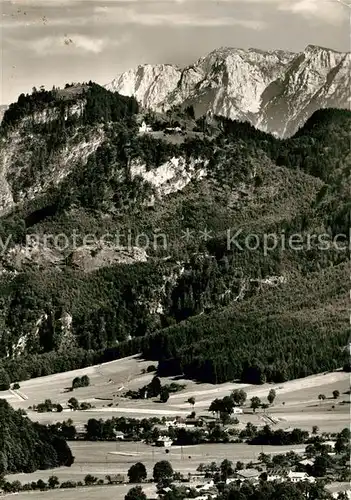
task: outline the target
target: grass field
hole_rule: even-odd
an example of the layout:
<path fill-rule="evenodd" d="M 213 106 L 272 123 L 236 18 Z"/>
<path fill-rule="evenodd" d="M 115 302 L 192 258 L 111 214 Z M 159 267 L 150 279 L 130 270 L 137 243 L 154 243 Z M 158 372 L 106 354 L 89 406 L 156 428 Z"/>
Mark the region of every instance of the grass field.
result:
<path fill-rule="evenodd" d="M 6 398 L 16 408 L 25 409 L 48 398 L 65 406 L 70 397 L 75 396 L 80 402 L 89 400 L 96 408 L 86 411 L 73 411 L 66 409 L 61 413 L 39 413 L 27 411 L 29 418 L 46 424 L 71 418 L 75 424 L 85 424 L 89 418 L 110 418 L 114 416 L 128 416 L 139 417 L 188 415 L 192 409 L 187 400 L 191 395 L 196 398 L 195 410 L 198 415 L 208 415 L 208 408 L 212 400 L 227 395 L 236 388 L 243 388 L 247 393 L 249 399 L 258 395 L 264 403 L 270 389 L 275 388 L 277 395 L 274 405 L 265 412 L 259 411 L 254 414 L 247 403 L 243 415 L 239 415 L 239 427 L 243 427 L 249 422 L 259 425 L 270 424 L 274 429 L 299 427 L 310 431 L 314 424 L 322 431 L 336 432 L 349 425 L 349 395 L 350 383 L 348 374 L 341 371 L 313 376 L 277 385 L 267 384 L 259 386 L 231 383 L 219 385 L 201 384 L 188 380 L 177 381 L 186 385 L 184 390 L 171 396 L 166 404 L 150 400 L 132 401 L 121 396 L 127 389 L 136 389 L 148 383 L 154 375 L 142 373 L 151 363 L 134 356 L 102 365 L 20 382 L 20 391 L 8 391 L 0 393 L 0 398 Z M 245 462 L 254 461 L 262 451 L 271 454 L 284 453 L 291 450 L 303 452 L 305 446 L 285 447 L 252 446 L 245 444 L 211 444 L 183 447 L 173 447 L 168 455 L 163 448 L 155 448 L 142 443 L 112 442 L 90 442 L 78 441 L 69 443 L 76 460 L 72 467 L 36 472 L 32 474 L 18 474 L 9 476 L 9 481 L 17 479 L 24 483 L 40 479 L 47 480 L 53 473 L 62 482 L 67 480 L 82 481 L 88 473 L 104 479 L 107 474 L 121 473 L 126 474 L 131 465 L 141 460 L 147 467 L 150 477 L 155 463 L 163 459 L 168 459 L 176 470 L 184 474 L 195 471 L 200 463 L 218 462 L 226 458 L 235 462 L 239 460 Z M 39 493 L 24 493 L 15 496 L 19 499 L 29 498 L 65 500 L 123 498 L 130 486 L 97 487 Z M 89 375 L 91 386 L 67 392 L 75 376 Z M 146 485 L 148 495 L 153 497 L 154 485 Z M 341 395 L 336 401 L 332 397 L 332 392 L 337 389 Z M 325 394 L 326 400 L 321 403 L 318 399 L 318 394 Z M 170 383 L 173 379 L 162 379 L 162 383 Z"/>
<path fill-rule="evenodd" d="M 350 384 L 348 374 L 340 371 L 313 376 L 280 384 L 266 384 L 259 386 L 231 383 L 219 385 L 201 384 L 188 380 L 182 380 L 178 382 L 186 385 L 184 390 L 171 396 L 166 404 L 151 400 L 131 400 L 121 397 L 127 389 L 136 389 L 150 382 L 153 375 L 142 373 L 151 363 L 134 356 L 127 358 L 80 370 L 38 378 L 22 382 L 19 391 L 0 392 L 0 398 L 6 398 L 14 408 L 26 408 L 48 399 L 62 404 L 65 409 L 62 413 L 39 413 L 28 411 L 29 418 L 45 423 L 71 418 L 75 424 L 85 424 L 89 418 L 109 418 L 116 416 L 148 417 L 155 416 L 186 416 L 192 409 L 186 400 L 193 395 L 196 400 L 195 409 L 198 415 L 206 415 L 208 407 L 213 399 L 227 395 L 236 388 L 242 388 L 247 392 L 248 401 L 254 396 L 259 396 L 264 403 L 271 387 L 276 390 L 277 396 L 273 406 L 267 412 L 275 419 L 277 428 L 300 427 L 309 431 L 314 424 L 319 426 L 321 431 L 338 431 L 349 424 L 349 394 Z M 262 412 L 252 413 L 248 402 L 239 421 L 244 425 L 250 421 L 257 425 L 266 423 L 266 418 Z M 95 408 L 87 411 L 72 411 L 67 408 L 67 401 L 72 395 L 80 401 L 90 402 Z M 91 386 L 67 392 L 75 376 L 89 375 Z M 338 400 L 332 400 L 332 393 L 336 388 L 340 393 Z M 321 403 L 318 399 L 318 394 L 325 394 L 326 400 Z M 170 383 L 173 379 L 162 379 L 162 383 Z"/>
<path fill-rule="evenodd" d="M 304 444 L 290 447 L 254 446 L 243 444 L 212 444 L 178 447 L 173 447 L 168 455 L 163 448 L 152 447 L 142 443 L 104 442 L 71 442 L 70 446 L 76 462 L 69 468 L 61 468 L 36 472 L 31 474 L 17 474 L 9 476 L 13 480 L 18 479 L 23 483 L 41 479 L 46 480 L 52 475 L 56 475 L 61 482 L 69 480 L 82 481 L 87 474 L 92 474 L 99 478 L 104 478 L 108 474 L 114 474 L 118 473 L 127 474 L 129 467 L 139 461 L 143 462 L 147 468 L 149 477 L 152 477 L 152 469 L 156 462 L 166 459 L 170 461 L 174 469 L 185 475 L 190 472 L 195 472 L 200 463 L 209 463 L 213 461 L 221 461 L 226 458 L 235 462 L 239 460 L 244 462 L 255 461 L 261 452 L 274 454 L 287 452 L 291 450 L 302 453 L 305 448 Z"/>

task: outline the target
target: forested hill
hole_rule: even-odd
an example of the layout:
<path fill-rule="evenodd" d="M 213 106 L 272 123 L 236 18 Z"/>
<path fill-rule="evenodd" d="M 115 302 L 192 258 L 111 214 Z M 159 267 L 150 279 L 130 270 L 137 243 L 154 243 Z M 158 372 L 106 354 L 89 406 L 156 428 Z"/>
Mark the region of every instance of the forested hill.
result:
<path fill-rule="evenodd" d="M 55 434 L 44 426 L 37 423 L 34 423 L 24 416 L 21 410 L 14 411 L 5 400 L 0 399 L 0 477 L 9 473 L 17 473 L 22 472 L 29 473 L 39 469 L 50 469 L 62 466 L 72 466 L 74 458 L 65 440 Z"/>
<path fill-rule="evenodd" d="M 195 118 L 193 108 L 175 108 L 164 114 L 138 110 L 137 102 L 90 83 L 49 91 L 42 89 L 22 97 L 6 111 L 0 133 L 0 359 L 11 381 L 71 369 L 141 349 L 151 356 L 153 335 L 160 339 L 165 350 L 157 353 L 161 370 L 169 370 L 172 362 L 173 369 L 203 379 L 205 352 L 223 352 L 214 360 L 209 353 L 209 379 L 219 381 L 245 375 L 243 366 L 215 369 L 225 357 L 223 344 L 234 345 L 240 339 L 271 335 L 278 363 L 266 358 L 267 353 L 255 348 L 255 356 L 243 356 L 249 364 L 265 364 L 265 378 L 275 380 L 281 363 L 288 378 L 343 363 L 346 321 L 343 315 L 330 325 L 331 316 L 319 313 L 322 306 L 327 311 L 338 311 L 346 290 L 341 281 L 336 296 L 323 276 L 332 275 L 331 282 L 337 283 L 348 261 L 348 249 L 329 244 L 336 235 L 347 233 L 349 225 L 348 168 L 350 112 L 331 109 L 320 111 L 291 139 L 279 140 L 248 125 L 216 117 Z M 273 303 L 283 292 L 288 303 L 298 289 L 318 280 L 319 273 L 324 284 L 323 298 L 285 314 L 256 304 L 270 296 Z M 283 354 L 289 338 L 306 338 L 305 366 L 301 361 L 296 365 Z M 284 246 L 279 239 L 283 233 L 287 238 L 299 233 L 304 243 L 299 251 Z M 189 349 L 185 354 L 167 348 L 172 338 L 182 338 Z M 279 236 L 276 248 L 264 251 L 264 234 Z M 307 355 L 323 337 L 325 347 L 314 360 Z M 330 242 L 322 251 L 314 242 L 322 235 Z M 228 244 L 228 236 L 239 230 L 238 244 Z M 127 339 L 150 338 L 151 346 Z M 145 133 L 139 130 L 143 121 L 153 130 Z M 252 244 L 252 235 L 260 241 L 257 247 Z M 196 345 L 191 338 L 204 340 Z M 92 236 L 86 245 L 85 235 Z"/>

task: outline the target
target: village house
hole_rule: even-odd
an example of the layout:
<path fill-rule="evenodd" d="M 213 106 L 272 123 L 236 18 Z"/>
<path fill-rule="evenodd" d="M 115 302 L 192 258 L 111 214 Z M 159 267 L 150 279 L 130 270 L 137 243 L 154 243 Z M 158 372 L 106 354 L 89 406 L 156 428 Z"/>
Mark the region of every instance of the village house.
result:
<path fill-rule="evenodd" d="M 199 491 L 201 492 L 210 490 L 214 488 L 215 488 L 215 484 L 213 480 L 211 480 L 203 484 L 199 485 L 198 484 L 195 488 Z"/>
<path fill-rule="evenodd" d="M 258 482 L 261 472 L 256 469 L 246 469 L 239 471 L 236 473 L 238 480 L 243 481 L 247 481 L 254 482 L 252 483 Z"/>
<path fill-rule="evenodd" d="M 234 407 L 233 410 L 233 414 L 243 414 L 243 409 L 238 407 Z"/>
<path fill-rule="evenodd" d="M 282 482 L 284 481 L 286 477 L 288 472 L 284 469 L 280 468 L 276 468 L 272 469 L 268 469 L 266 473 L 267 475 L 267 481 L 270 482 Z"/>
<path fill-rule="evenodd" d="M 116 441 L 117 440 L 124 440 L 125 436 L 123 432 L 119 431 L 114 431 Z"/>
<path fill-rule="evenodd" d="M 315 482 L 315 478 L 311 476 L 305 472 L 297 472 L 289 471 L 289 473 L 287 475 L 287 479 L 294 483 L 305 481 L 307 481 L 311 483 Z"/>
<path fill-rule="evenodd" d="M 156 440 L 155 444 L 156 446 L 161 447 L 170 448 L 173 443 L 173 441 L 167 436 L 161 436 Z"/>
<path fill-rule="evenodd" d="M 177 417 L 177 418 L 171 421 L 166 422 L 166 427 L 185 428 L 194 428 L 200 425 L 202 425 L 202 420 L 197 418 L 181 418 Z"/>

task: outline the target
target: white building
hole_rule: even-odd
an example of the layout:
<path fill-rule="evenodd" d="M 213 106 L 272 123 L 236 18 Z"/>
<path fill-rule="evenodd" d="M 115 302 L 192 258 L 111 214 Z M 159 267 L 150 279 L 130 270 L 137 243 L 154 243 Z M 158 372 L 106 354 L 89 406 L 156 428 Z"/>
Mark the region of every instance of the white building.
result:
<path fill-rule="evenodd" d="M 243 414 L 243 410 L 241 408 L 235 407 L 234 406 L 233 413 L 234 414 Z"/>
<path fill-rule="evenodd" d="M 139 128 L 139 133 L 146 133 L 151 132 L 153 131 L 151 126 L 147 125 L 145 121 L 144 120 Z"/>
<path fill-rule="evenodd" d="M 115 436 L 116 440 L 124 440 L 124 436 L 125 437 L 123 432 L 119 431 L 114 431 Z"/>
<path fill-rule="evenodd" d="M 168 436 L 161 436 L 157 439 L 156 446 L 161 447 L 169 448 L 172 446 L 173 442 Z"/>
<path fill-rule="evenodd" d="M 297 472 L 289 471 L 289 473 L 287 475 L 287 479 L 294 483 L 305 481 L 311 482 L 309 483 L 315 482 L 315 478 L 308 475 L 307 473 L 303 472 Z"/>

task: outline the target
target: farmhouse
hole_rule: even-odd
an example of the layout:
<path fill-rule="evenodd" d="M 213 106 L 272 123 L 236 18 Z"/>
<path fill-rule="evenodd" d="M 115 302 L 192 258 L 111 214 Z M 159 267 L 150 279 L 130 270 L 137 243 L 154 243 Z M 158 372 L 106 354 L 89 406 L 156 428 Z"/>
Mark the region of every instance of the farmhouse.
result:
<path fill-rule="evenodd" d="M 155 445 L 159 447 L 163 447 L 167 448 L 171 447 L 171 446 L 173 442 L 168 436 L 160 436 L 155 443 Z"/>
<path fill-rule="evenodd" d="M 310 476 L 305 472 L 296 472 L 290 471 L 287 475 L 287 479 L 295 483 L 303 481 L 307 481 L 311 483 L 314 482 L 315 482 L 315 478 Z"/>
<path fill-rule="evenodd" d="M 255 482 L 259 480 L 259 477 L 261 473 L 256 469 L 245 469 L 237 472 L 237 476 L 239 480 L 244 481 L 249 480 L 247 481 Z"/>
<path fill-rule="evenodd" d="M 200 425 L 203 423 L 201 419 L 193 418 L 180 418 L 178 417 L 172 421 L 167 422 L 166 425 L 167 427 L 184 428 L 194 428 Z"/>
<path fill-rule="evenodd" d="M 241 408 L 235 407 L 233 409 L 233 414 L 243 414 L 243 410 Z"/>
<path fill-rule="evenodd" d="M 115 436 L 116 440 L 124 440 L 125 436 L 123 432 L 119 431 L 114 431 Z"/>

